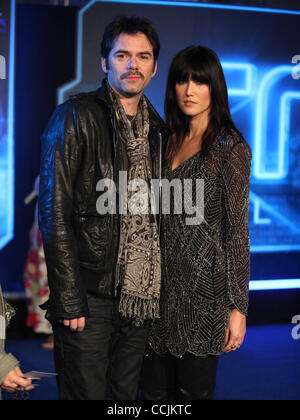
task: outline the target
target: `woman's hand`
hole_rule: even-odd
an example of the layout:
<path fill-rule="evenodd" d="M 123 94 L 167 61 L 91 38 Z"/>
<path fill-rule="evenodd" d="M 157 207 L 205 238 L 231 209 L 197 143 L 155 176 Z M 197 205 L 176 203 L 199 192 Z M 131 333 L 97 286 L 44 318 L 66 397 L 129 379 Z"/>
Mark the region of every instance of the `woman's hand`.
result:
<path fill-rule="evenodd" d="M 229 352 L 237 350 L 243 343 L 246 333 L 246 316 L 240 312 L 236 309 L 234 309 L 231 314 L 226 332 L 226 346 L 224 352 Z"/>
<path fill-rule="evenodd" d="M 17 390 L 20 390 L 29 391 L 35 388 L 33 387 L 32 382 L 30 379 L 24 379 L 24 375 L 19 367 L 17 367 L 9 373 L 6 377 L 1 385 L 1 389 L 2 388 L 9 392 L 13 392 Z"/>

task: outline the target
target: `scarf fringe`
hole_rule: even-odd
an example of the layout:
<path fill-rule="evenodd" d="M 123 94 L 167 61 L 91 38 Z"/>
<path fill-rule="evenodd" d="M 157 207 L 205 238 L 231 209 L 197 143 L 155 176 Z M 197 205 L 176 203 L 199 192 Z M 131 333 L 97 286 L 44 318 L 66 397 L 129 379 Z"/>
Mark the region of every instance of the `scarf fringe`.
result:
<path fill-rule="evenodd" d="M 159 318 L 159 298 L 145 299 L 135 296 L 128 295 L 123 293 L 121 293 L 120 303 L 119 308 L 120 313 L 125 317 L 129 317 L 133 319 L 133 324 L 137 327 L 142 326 L 147 319 L 155 319 Z"/>

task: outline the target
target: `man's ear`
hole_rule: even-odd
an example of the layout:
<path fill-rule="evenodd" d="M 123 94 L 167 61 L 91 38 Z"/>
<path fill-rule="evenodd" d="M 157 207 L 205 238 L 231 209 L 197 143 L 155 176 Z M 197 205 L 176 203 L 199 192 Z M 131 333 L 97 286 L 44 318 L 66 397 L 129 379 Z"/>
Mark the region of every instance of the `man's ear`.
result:
<path fill-rule="evenodd" d="M 154 77 L 156 75 L 158 63 L 156 59 L 156 61 L 154 65 L 152 77 Z"/>
<path fill-rule="evenodd" d="M 107 60 L 102 57 L 101 58 L 101 64 L 103 72 L 107 74 L 108 71 Z"/>

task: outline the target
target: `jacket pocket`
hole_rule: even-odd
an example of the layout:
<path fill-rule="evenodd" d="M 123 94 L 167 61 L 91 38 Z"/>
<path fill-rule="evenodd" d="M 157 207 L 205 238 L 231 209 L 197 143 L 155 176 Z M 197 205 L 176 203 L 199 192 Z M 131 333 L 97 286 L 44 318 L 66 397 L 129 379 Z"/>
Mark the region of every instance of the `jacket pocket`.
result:
<path fill-rule="evenodd" d="M 105 217 L 97 216 L 81 215 L 76 217 L 76 223 L 77 241 L 80 263 L 81 265 L 99 270 L 105 269 L 106 264 L 109 256 L 111 231 L 110 227 L 111 223 L 109 216 L 103 216 Z"/>

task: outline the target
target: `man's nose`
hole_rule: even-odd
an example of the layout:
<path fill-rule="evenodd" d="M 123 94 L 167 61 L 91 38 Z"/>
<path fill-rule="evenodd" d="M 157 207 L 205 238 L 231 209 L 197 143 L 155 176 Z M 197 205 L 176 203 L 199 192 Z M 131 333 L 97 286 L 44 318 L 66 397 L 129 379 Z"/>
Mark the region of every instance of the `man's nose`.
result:
<path fill-rule="evenodd" d="M 127 65 L 129 69 L 137 69 L 137 61 L 135 57 L 131 57 L 128 61 Z"/>

